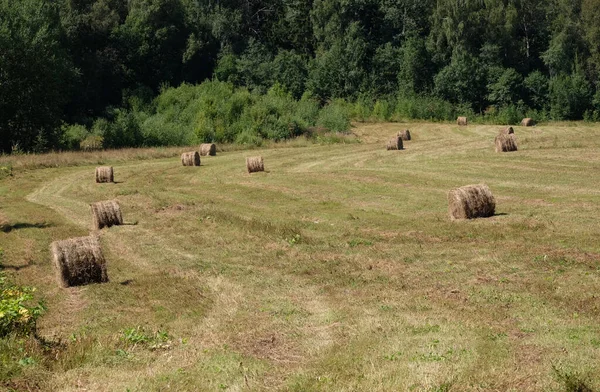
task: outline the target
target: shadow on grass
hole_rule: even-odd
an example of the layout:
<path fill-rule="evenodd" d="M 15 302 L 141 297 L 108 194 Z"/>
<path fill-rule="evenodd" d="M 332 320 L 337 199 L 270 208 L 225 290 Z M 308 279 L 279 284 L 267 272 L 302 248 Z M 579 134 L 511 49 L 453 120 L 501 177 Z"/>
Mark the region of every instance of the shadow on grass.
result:
<path fill-rule="evenodd" d="M 55 226 L 51 223 L 42 222 L 44 223 L 24 223 L 6 224 L 2 226 L 0 226 L 0 231 L 7 233 L 13 230 L 25 229 L 30 228 L 35 228 L 42 229 Z"/>

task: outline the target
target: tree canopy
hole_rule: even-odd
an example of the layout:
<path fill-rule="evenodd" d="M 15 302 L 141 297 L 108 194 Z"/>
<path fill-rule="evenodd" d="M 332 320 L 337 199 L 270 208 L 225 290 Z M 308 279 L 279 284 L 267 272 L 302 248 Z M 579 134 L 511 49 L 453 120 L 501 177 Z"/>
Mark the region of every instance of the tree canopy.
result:
<path fill-rule="evenodd" d="M 262 95 L 275 85 L 297 100 L 308 95 L 321 104 L 340 98 L 350 101 L 382 99 L 392 97 L 432 97 L 479 113 L 512 106 L 535 110 L 552 119 L 600 119 L 600 0 L 201 0 L 0 0 L 0 151 L 9 152 L 15 148 L 30 151 L 66 147 L 62 137 L 66 124 L 81 124 L 89 130 L 98 119 L 140 122 L 127 114 L 137 107 L 153 105 L 153 99 L 166 88 L 217 79 Z M 134 135 L 127 135 L 125 144 L 144 143 Z"/>

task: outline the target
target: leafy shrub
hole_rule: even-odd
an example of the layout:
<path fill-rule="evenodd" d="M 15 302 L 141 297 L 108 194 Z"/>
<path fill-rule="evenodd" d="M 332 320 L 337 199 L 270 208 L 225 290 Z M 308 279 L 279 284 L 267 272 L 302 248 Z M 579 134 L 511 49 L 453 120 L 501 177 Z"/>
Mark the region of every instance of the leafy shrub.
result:
<path fill-rule="evenodd" d="M 397 100 L 395 112 L 394 114 L 400 118 L 415 119 L 434 121 L 451 121 L 455 120 L 457 112 L 454 106 L 449 102 L 438 98 L 427 96 L 410 95 L 408 96 L 399 96 Z M 469 112 L 473 111 L 469 107 Z"/>
<path fill-rule="evenodd" d="M 4 275 L 0 273 L 0 337 L 6 336 L 12 333 L 19 335 L 28 335 L 35 332 L 37 320 L 45 310 L 44 304 L 40 302 L 33 304 L 35 289 L 30 287 L 21 287 L 9 283 Z M 0 258 L 2 254 L 2 249 L 0 249 Z"/>
<path fill-rule="evenodd" d="M 323 127 L 335 132 L 346 132 L 350 127 L 350 120 L 348 106 L 343 100 L 337 100 L 330 103 L 323 108 L 320 113 L 317 122 L 317 126 Z"/>

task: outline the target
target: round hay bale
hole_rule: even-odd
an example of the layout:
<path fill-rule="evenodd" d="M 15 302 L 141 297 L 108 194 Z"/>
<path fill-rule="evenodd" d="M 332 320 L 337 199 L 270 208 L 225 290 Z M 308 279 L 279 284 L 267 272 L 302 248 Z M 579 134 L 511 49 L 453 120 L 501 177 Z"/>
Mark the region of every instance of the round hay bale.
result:
<path fill-rule="evenodd" d="M 522 126 L 525 127 L 530 127 L 535 125 L 535 123 L 533 119 L 529 118 L 524 118 L 521 123 Z"/>
<path fill-rule="evenodd" d="M 397 136 L 392 139 L 388 141 L 387 146 L 386 145 L 387 150 L 402 150 L 403 148 L 403 143 L 402 138 L 401 136 Z"/>
<path fill-rule="evenodd" d="M 510 127 L 505 128 L 500 131 L 500 134 L 508 135 L 510 134 L 514 134 L 514 130 L 513 128 L 509 126 Z"/>
<path fill-rule="evenodd" d="M 411 139 L 411 135 L 409 130 L 407 129 L 398 133 L 398 136 L 401 137 L 402 140 L 406 141 L 410 141 Z"/>
<path fill-rule="evenodd" d="M 213 143 L 202 143 L 200 147 L 200 155 L 203 156 L 216 156 L 216 145 Z"/>
<path fill-rule="evenodd" d="M 246 160 L 246 164 L 248 172 L 249 173 L 260 172 L 264 171 L 264 161 L 261 155 L 257 157 L 247 157 Z"/>
<path fill-rule="evenodd" d="M 457 120 L 457 125 L 462 126 L 466 126 L 468 125 L 468 121 L 467 117 L 458 117 Z"/>
<path fill-rule="evenodd" d="M 50 248 L 57 273 L 58 282 L 63 287 L 68 287 L 84 285 L 92 283 L 103 283 L 108 282 L 106 264 L 97 236 L 94 236 L 74 238 L 53 242 Z"/>
<path fill-rule="evenodd" d="M 117 200 L 110 200 L 90 204 L 92 210 L 93 220 L 93 227 L 99 230 L 105 227 L 110 227 L 116 225 L 123 225 L 123 220 L 121 211 L 120 206 Z"/>
<path fill-rule="evenodd" d="M 104 166 L 100 167 L 97 167 L 95 173 L 96 179 L 96 183 L 113 183 L 114 181 L 114 172 L 113 167 L 109 166 Z"/>
<path fill-rule="evenodd" d="M 200 154 L 196 151 L 192 152 L 188 152 L 184 153 L 181 155 L 181 159 L 183 166 L 200 166 L 201 161 L 200 160 Z"/>
<path fill-rule="evenodd" d="M 452 190 L 448 193 L 449 212 L 451 219 L 470 219 L 486 217 L 490 217 L 494 215 L 495 211 L 495 200 L 489 187 L 483 183 L 479 185 L 470 185 Z"/>
<path fill-rule="evenodd" d="M 516 140 L 513 134 L 501 134 L 495 137 L 495 148 L 496 152 L 508 152 L 517 151 L 517 147 Z"/>

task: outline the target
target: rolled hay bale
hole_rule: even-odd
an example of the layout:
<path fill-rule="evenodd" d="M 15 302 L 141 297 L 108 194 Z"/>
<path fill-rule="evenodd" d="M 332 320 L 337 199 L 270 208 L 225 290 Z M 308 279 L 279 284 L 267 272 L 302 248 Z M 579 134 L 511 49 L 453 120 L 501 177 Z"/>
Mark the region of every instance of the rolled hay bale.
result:
<path fill-rule="evenodd" d="M 402 140 L 406 141 L 410 141 L 411 139 L 411 135 L 409 130 L 407 129 L 398 133 L 398 136 L 401 137 Z"/>
<path fill-rule="evenodd" d="M 516 140 L 513 134 L 501 134 L 495 137 L 495 148 L 496 152 L 508 152 L 517 151 L 517 147 Z"/>
<path fill-rule="evenodd" d="M 248 172 L 249 173 L 260 172 L 264 171 L 264 161 L 261 155 L 257 157 L 247 157 L 246 160 L 246 164 Z"/>
<path fill-rule="evenodd" d="M 102 253 L 99 241 L 96 236 L 74 238 L 53 242 L 50 248 L 57 273 L 58 282 L 63 287 L 68 287 L 84 285 L 95 283 L 103 283 L 108 282 L 106 266 L 106 262 Z"/>
<path fill-rule="evenodd" d="M 181 155 L 181 159 L 183 166 L 200 166 L 201 161 L 200 160 L 200 154 L 196 151 L 192 152 L 188 152 L 184 153 Z"/>
<path fill-rule="evenodd" d="M 387 150 L 402 150 L 403 148 L 403 141 L 401 136 L 397 136 L 387 142 Z"/>
<path fill-rule="evenodd" d="M 501 134 L 505 135 L 514 134 L 514 129 L 512 127 L 508 127 L 501 130 L 500 133 Z"/>
<path fill-rule="evenodd" d="M 467 117 L 458 117 L 457 120 L 457 125 L 462 126 L 466 126 L 468 125 L 468 121 Z"/>
<path fill-rule="evenodd" d="M 524 118 L 521 123 L 522 126 L 525 127 L 530 127 L 535 125 L 535 123 L 533 119 L 529 118 Z"/>
<path fill-rule="evenodd" d="M 117 200 L 111 200 L 107 201 L 103 201 L 90 204 L 92 212 L 93 218 L 93 227 L 99 230 L 105 227 L 109 227 L 123 224 L 123 220 L 121 211 L 120 206 Z"/>
<path fill-rule="evenodd" d="M 491 191 L 488 186 L 484 184 L 478 185 L 470 185 L 451 190 L 448 194 L 449 214 L 452 219 L 470 219 L 488 217 L 494 216 L 495 211 L 495 199 Z"/>
<path fill-rule="evenodd" d="M 203 156 L 216 156 L 216 145 L 213 143 L 202 143 L 200 147 L 200 155 Z"/>
<path fill-rule="evenodd" d="M 96 183 L 113 183 L 114 181 L 114 172 L 113 167 L 107 166 L 103 166 L 101 167 L 97 167 L 95 172 L 96 178 Z"/>

